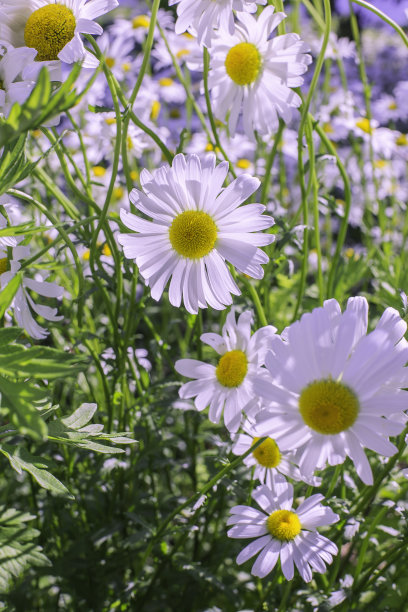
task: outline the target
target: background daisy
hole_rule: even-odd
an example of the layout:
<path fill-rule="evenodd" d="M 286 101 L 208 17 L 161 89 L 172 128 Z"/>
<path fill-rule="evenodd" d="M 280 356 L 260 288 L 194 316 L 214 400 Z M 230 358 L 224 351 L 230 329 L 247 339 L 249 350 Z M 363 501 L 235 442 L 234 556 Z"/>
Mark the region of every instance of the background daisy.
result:
<path fill-rule="evenodd" d="M 269 134 L 277 131 L 279 116 L 287 123 L 291 120 L 293 108 L 300 106 L 301 98 L 290 88 L 302 86 L 303 80 L 302 75 L 311 61 L 308 45 L 300 39 L 299 34 L 291 33 L 275 37 L 269 40 L 271 34 L 286 16 L 282 13 L 274 13 L 274 7 L 268 5 L 256 19 L 248 13 L 240 13 L 237 19 L 238 23 L 234 34 L 220 28 L 209 49 L 210 61 L 209 87 L 212 93 L 213 108 L 216 115 L 223 120 L 229 112 L 228 124 L 230 132 L 234 136 L 241 109 L 244 129 L 247 136 L 253 138 L 255 130 L 262 134 Z"/>

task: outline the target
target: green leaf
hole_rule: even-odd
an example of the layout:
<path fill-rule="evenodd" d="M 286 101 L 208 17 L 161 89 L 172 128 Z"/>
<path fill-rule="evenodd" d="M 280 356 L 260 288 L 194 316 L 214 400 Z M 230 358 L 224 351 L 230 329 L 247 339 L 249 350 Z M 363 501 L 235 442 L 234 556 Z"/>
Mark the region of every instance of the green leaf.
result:
<path fill-rule="evenodd" d="M 5 344 L 6 345 L 18 339 L 23 333 L 21 329 L 17 327 L 10 327 L 6 328 L 0 329 L 0 351 L 3 347 L 5 350 Z M 8 349 L 11 347 L 7 347 L 7 351 Z"/>
<path fill-rule="evenodd" d="M 99 424 L 89 424 L 97 408 L 96 404 L 92 404 L 84 403 L 72 415 L 58 420 L 48 422 L 48 436 L 50 440 L 70 445 L 79 448 L 106 454 L 118 454 L 124 452 L 123 449 L 104 443 L 106 442 L 116 444 L 134 444 L 136 441 L 128 437 L 131 433 L 124 432 L 108 434 L 103 433 L 103 425 Z"/>
<path fill-rule="evenodd" d="M 0 147 L 8 145 L 30 130 L 36 129 L 42 126 L 48 120 L 73 107 L 77 101 L 77 95 L 75 91 L 72 91 L 72 87 L 81 69 L 80 65 L 76 64 L 65 82 L 55 90 L 51 82 L 48 70 L 45 66 L 40 72 L 36 84 L 27 100 L 22 105 L 15 103 L 6 119 L 0 118 Z"/>
<path fill-rule="evenodd" d="M 10 305 L 13 299 L 19 288 L 22 281 L 22 274 L 18 271 L 15 276 L 11 279 L 4 289 L 0 293 L 0 318 L 3 317 L 7 309 Z"/>
<path fill-rule="evenodd" d="M 17 378 L 32 377 L 38 379 L 46 379 L 50 380 L 63 377 L 74 376 L 84 368 L 85 358 L 67 353 L 54 349 L 48 347 L 38 346 L 27 349 L 22 346 L 21 350 L 10 355 L 0 355 L 0 374 Z"/>
<path fill-rule="evenodd" d="M 60 482 L 57 478 L 50 473 L 47 468 L 49 467 L 48 461 L 44 458 L 32 455 L 23 447 L 15 447 L 5 444 L 0 447 L 0 451 L 8 458 L 12 467 L 20 474 L 23 470 L 31 474 L 40 486 L 58 495 L 62 495 L 71 499 L 75 499 L 74 498 L 64 484 Z"/>
<path fill-rule="evenodd" d="M 13 581 L 21 576 L 29 569 L 33 567 L 51 566 L 49 559 L 43 554 L 42 549 L 36 542 L 39 535 L 39 531 L 27 526 L 26 523 L 36 517 L 12 508 L 7 508 L 4 506 L 0 506 L 0 593 L 7 593 L 12 585 Z"/>
<path fill-rule="evenodd" d="M 47 433 L 47 426 L 35 405 L 41 402 L 45 402 L 47 395 L 47 390 L 35 387 L 29 381 L 21 382 L 16 382 L 0 376 L 1 407 L 8 409 L 9 416 L 12 422 L 19 430 L 22 434 L 26 434 L 37 439 L 44 439 Z"/>
<path fill-rule="evenodd" d="M 97 409 L 96 404 L 92 404 L 84 403 L 71 415 L 62 419 L 61 420 L 63 424 L 72 429 L 78 429 L 86 425 L 92 418 Z"/>

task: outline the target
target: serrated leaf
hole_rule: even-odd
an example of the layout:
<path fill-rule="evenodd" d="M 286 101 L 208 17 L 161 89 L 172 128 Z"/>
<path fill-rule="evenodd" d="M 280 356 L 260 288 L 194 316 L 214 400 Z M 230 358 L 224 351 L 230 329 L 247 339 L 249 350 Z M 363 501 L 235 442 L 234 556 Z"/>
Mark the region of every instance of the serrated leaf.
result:
<path fill-rule="evenodd" d="M 118 448 L 109 445 L 101 444 L 92 440 L 86 439 L 88 440 L 83 440 L 77 445 L 82 448 L 96 452 L 104 454 L 119 454 L 125 452 L 123 448 Z"/>
<path fill-rule="evenodd" d="M 5 345 L 9 344 L 14 341 L 22 335 L 22 330 L 17 327 L 10 327 L 6 328 L 0 329 L 0 351 L 2 348 L 6 349 Z M 7 347 L 8 350 L 11 347 Z"/>
<path fill-rule="evenodd" d="M 7 309 L 10 305 L 16 294 L 21 284 L 22 280 L 22 274 L 18 271 L 13 278 L 9 282 L 6 286 L 0 293 L 0 318 L 3 317 Z"/>
<path fill-rule="evenodd" d="M 78 429 L 86 425 L 92 418 L 97 409 L 96 404 L 90 403 L 84 403 L 71 415 L 60 420 L 67 426 L 72 429 Z"/>
<path fill-rule="evenodd" d="M 23 447 L 15 447 L 5 444 L 0 447 L 0 451 L 8 458 L 12 467 L 19 473 L 23 470 L 31 474 L 39 485 L 55 494 L 60 495 L 73 499 L 74 498 L 64 484 L 62 483 L 54 476 L 48 470 L 49 465 L 47 460 L 41 457 L 32 455 Z"/>
<path fill-rule="evenodd" d="M 21 378 L 30 377 L 50 380 L 57 378 L 76 375 L 83 367 L 85 360 L 83 357 L 68 354 L 48 347 L 38 346 L 27 349 L 21 346 L 21 350 L 10 355 L 0 355 L 0 373 L 6 376 L 10 376 L 14 378 Z"/>
<path fill-rule="evenodd" d="M 10 419 L 22 434 L 26 434 L 38 439 L 44 439 L 47 433 L 47 426 L 34 404 L 45 401 L 47 393 L 46 389 L 40 389 L 32 385 L 29 381 L 21 382 L 16 382 L 0 376 L 0 384 L 1 406 L 8 409 Z"/>
<path fill-rule="evenodd" d="M 2 505 L 0 508 L 0 593 L 7 593 L 15 579 L 19 578 L 24 572 L 34 566 L 51 566 L 51 562 L 43 553 L 41 547 L 37 545 L 35 541 L 39 535 L 38 531 L 26 525 L 27 522 L 35 518 L 35 517 L 27 513 L 19 511 L 13 508 L 6 508 Z"/>

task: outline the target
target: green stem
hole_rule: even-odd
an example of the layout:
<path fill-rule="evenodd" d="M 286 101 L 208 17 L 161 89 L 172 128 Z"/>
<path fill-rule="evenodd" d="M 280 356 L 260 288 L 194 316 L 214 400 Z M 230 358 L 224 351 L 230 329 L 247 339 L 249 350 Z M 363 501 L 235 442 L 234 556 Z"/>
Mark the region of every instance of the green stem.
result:
<path fill-rule="evenodd" d="M 246 457 L 250 454 L 261 444 L 266 440 L 266 437 L 261 438 L 254 444 L 243 454 L 225 466 L 198 492 L 194 493 L 191 497 L 181 504 L 172 512 L 168 516 L 160 525 L 147 546 L 140 564 L 140 568 L 144 567 L 146 561 L 150 554 L 154 544 L 159 537 L 164 533 L 167 527 L 173 520 L 180 513 L 186 508 L 194 504 L 199 498 L 207 493 L 213 488 L 215 484 L 231 471 L 241 464 Z"/>

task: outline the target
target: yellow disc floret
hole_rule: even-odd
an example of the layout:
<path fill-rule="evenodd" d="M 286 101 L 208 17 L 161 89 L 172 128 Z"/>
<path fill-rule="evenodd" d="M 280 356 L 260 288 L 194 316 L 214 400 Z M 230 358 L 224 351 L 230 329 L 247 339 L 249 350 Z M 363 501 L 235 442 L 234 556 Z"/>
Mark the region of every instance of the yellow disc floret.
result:
<path fill-rule="evenodd" d="M 76 21 L 73 12 L 67 6 L 60 4 L 49 4 L 34 11 L 28 19 L 25 26 L 24 35 L 25 44 L 29 47 L 36 49 L 38 53 L 36 57 L 36 61 L 49 61 L 58 59 L 58 55 L 66 45 L 73 39 L 76 26 Z"/>
<path fill-rule="evenodd" d="M 242 42 L 231 48 L 228 53 L 225 60 L 225 66 L 228 76 L 238 85 L 242 86 L 251 84 L 257 79 L 262 63 L 260 54 L 256 46 L 251 43 Z"/>
<path fill-rule="evenodd" d="M 169 239 L 174 250 L 181 256 L 191 259 L 199 259 L 210 253 L 214 246 L 217 238 L 217 226 L 211 217 L 203 211 L 189 210 L 178 215 L 173 221 L 169 230 Z"/>
<path fill-rule="evenodd" d="M 134 17 L 132 21 L 132 25 L 133 29 L 143 28 L 148 29 L 150 24 L 150 19 L 145 15 L 139 15 L 135 17 Z"/>
<path fill-rule="evenodd" d="M 301 531 L 301 523 L 296 513 L 288 510 L 277 510 L 271 514 L 267 519 L 267 527 L 270 534 L 275 538 L 282 541 L 289 541 L 294 539 Z"/>
<path fill-rule="evenodd" d="M 262 443 L 254 450 L 252 454 L 259 464 L 267 468 L 273 468 L 279 465 L 281 458 L 281 454 L 278 446 L 274 440 L 270 438 L 268 438 Z M 256 443 L 260 438 L 256 436 L 253 440 L 253 443 Z"/>
<path fill-rule="evenodd" d="M 0 261 L 0 275 L 7 271 L 8 269 L 8 259 L 7 257 L 5 258 L 1 258 Z"/>
<path fill-rule="evenodd" d="M 314 381 L 302 391 L 299 400 L 299 405 L 300 413 L 306 425 L 321 434 L 330 435 L 335 435 L 346 430 L 354 424 L 359 412 L 359 403 L 357 398 L 353 391 L 343 384 L 330 379 L 322 379 L 324 380 Z"/>
<path fill-rule="evenodd" d="M 246 355 L 242 350 L 233 350 L 225 353 L 220 359 L 216 371 L 216 376 L 221 385 L 230 388 L 238 387 L 243 381 L 246 375 L 248 367 L 248 363 Z"/>

